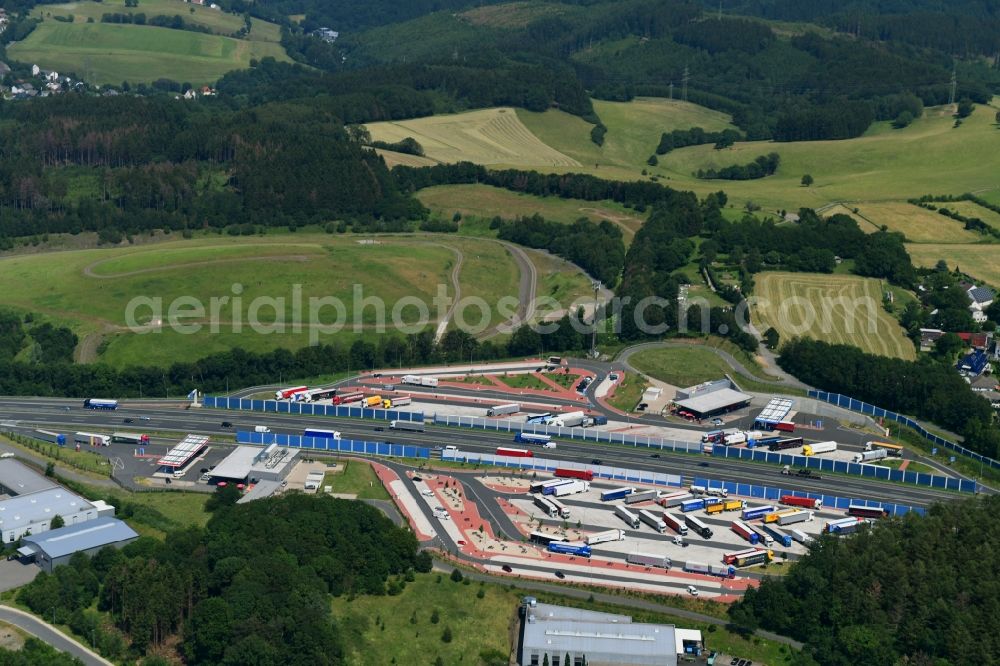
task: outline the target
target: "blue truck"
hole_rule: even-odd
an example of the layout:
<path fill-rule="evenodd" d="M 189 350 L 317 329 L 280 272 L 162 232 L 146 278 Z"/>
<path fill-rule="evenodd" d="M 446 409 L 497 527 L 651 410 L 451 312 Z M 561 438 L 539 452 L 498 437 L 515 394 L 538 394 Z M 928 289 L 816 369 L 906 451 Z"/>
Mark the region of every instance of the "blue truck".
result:
<path fill-rule="evenodd" d="M 762 523 L 759 527 L 764 531 L 775 539 L 775 541 L 787 548 L 792 545 L 792 537 L 784 531 L 770 523 Z"/>
<path fill-rule="evenodd" d="M 552 542 L 547 545 L 547 548 L 550 552 L 580 556 L 589 558 L 591 555 L 591 547 L 585 543 L 577 542 Z"/>

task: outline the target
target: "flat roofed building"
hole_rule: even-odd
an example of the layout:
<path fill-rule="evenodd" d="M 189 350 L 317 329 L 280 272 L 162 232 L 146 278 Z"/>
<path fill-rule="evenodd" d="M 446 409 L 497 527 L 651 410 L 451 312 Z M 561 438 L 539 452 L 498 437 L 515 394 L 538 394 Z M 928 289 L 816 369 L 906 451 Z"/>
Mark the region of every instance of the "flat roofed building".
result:
<path fill-rule="evenodd" d="M 703 418 L 732 411 L 747 406 L 751 399 L 750 395 L 728 388 L 724 388 L 710 393 L 702 394 L 683 400 L 675 400 L 675 404 L 680 408 L 691 412 L 696 416 Z"/>
<path fill-rule="evenodd" d="M 102 517 L 81 524 L 65 526 L 37 535 L 27 536 L 22 539 L 23 545 L 17 552 L 22 557 L 32 557 L 43 570 L 50 572 L 56 567 L 68 563 L 71 557 L 79 551 L 91 556 L 105 547 L 111 546 L 120 548 L 138 538 L 138 534 L 122 521 L 112 517 Z"/>
<path fill-rule="evenodd" d="M 79 496 L 61 487 L 56 487 L 10 498 L 0 502 L 0 535 L 5 543 L 10 543 L 18 540 L 27 534 L 37 535 L 50 529 L 51 520 L 58 514 L 67 526 L 86 522 L 97 518 L 104 512 L 98 507 Z"/>
<path fill-rule="evenodd" d="M 238 446 L 209 473 L 211 478 L 219 480 L 254 483 L 265 481 L 280 482 L 285 478 L 294 466 L 299 450 L 293 448 L 270 445 L 266 447 L 252 446 Z"/>
<path fill-rule="evenodd" d="M 53 488 L 59 486 L 42 474 L 14 459 L 0 459 L 0 494 L 12 496 L 22 495 Z"/>
<path fill-rule="evenodd" d="M 678 639 L 677 630 L 671 625 L 633 623 L 631 617 L 546 604 L 523 608 L 525 613 L 523 638 L 520 657 L 521 666 L 540 666 L 544 663 L 554 666 L 581 666 L 585 663 L 590 666 L 677 666 L 679 650 L 684 651 L 696 633 L 700 650 L 700 631 L 686 630 L 682 641 Z"/>

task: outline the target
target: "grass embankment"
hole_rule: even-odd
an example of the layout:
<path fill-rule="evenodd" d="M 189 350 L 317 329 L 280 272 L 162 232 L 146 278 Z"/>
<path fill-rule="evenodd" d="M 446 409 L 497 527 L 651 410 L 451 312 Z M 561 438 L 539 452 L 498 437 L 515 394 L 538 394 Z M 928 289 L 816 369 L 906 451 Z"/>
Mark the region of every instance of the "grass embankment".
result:
<path fill-rule="evenodd" d="M 150 82 L 163 78 L 199 85 L 213 83 L 228 71 L 248 68 L 250 60 L 271 57 L 281 61 L 290 60 L 279 43 L 264 41 L 241 40 L 217 35 L 143 25 L 92 23 L 68 23 L 44 21 L 25 40 L 9 46 L 10 57 L 64 73 L 74 73 L 90 83 L 120 85 L 123 81 Z"/>
<path fill-rule="evenodd" d="M 607 399 L 608 403 L 615 408 L 624 412 L 632 412 L 639 403 L 644 392 L 648 385 L 644 378 L 638 374 L 630 372 L 625 372 L 621 382 L 614 388 L 614 394 Z"/>
<path fill-rule="evenodd" d="M 341 625 L 351 631 L 348 664 L 375 665 L 412 663 L 414 654 L 421 654 L 429 664 L 439 657 L 444 664 L 480 664 L 486 661 L 485 657 L 495 655 L 498 663 L 505 663 L 515 641 L 519 625 L 517 610 L 520 599 L 526 595 L 535 596 L 539 601 L 631 616 L 635 622 L 660 623 L 701 630 L 708 648 L 769 664 L 787 663 L 787 649 L 775 643 L 757 638 L 746 639 L 721 627 L 691 621 L 666 614 L 630 608 L 623 598 L 623 605 L 565 597 L 561 595 L 518 588 L 516 579 L 506 586 L 475 581 L 454 582 L 444 573 L 417 574 L 399 595 L 391 597 L 334 598 L 333 610 Z M 672 596 L 653 600 L 668 604 L 675 602 Z M 450 629 L 451 641 L 442 640 L 446 628 Z M 436 610 L 437 622 L 432 621 Z"/>
<path fill-rule="evenodd" d="M 330 485 L 333 493 L 354 494 L 359 499 L 367 499 L 390 500 L 390 496 L 384 488 L 369 464 L 353 460 L 338 462 L 338 469 L 325 475 L 323 485 Z"/>
<path fill-rule="evenodd" d="M 384 325 L 393 327 L 393 307 L 404 297 L 415 297 L 427 304 L 432 326 L 438 314 L 433 301 L 440 285 L 453 297 L 452 272 L 460 252 L 463 258 L 459 278 L 463 297 L 481 296 L 492 309 L 489 322 L 500 322 L 495 303 L 503 296 L 517 296 L 519 273 L 507 250 L 495 242 L 443 236 L 385 236 L 374 245 L 360 245 L 355 239 L 321 234 L 278 234 L 251 238 L 205 237 L 138 247 L 60 252 L 58 262 L 48 254 L 11 256 L 0 267 L 0 280 L 6 287 L 0 303 L 19 311 L 40 313 L 56 323 L 70 326 L 81 339 L 80 349 L 89 351 L 83 361 L 101 360 L 116 367 L 134 364 L 167 365 L 238 347 L 262 353 L 280 347 L 295 349 L 308 345 L 311 335 L 324 344 L 336 340 L 349 345 L 359 338 L 376 342 L 379 307 L 357 299 L 376 297 L 384 303 Z M 205 310 L 177 320 L 200 329 L 186 334 L 169 326 L 169 307 L 179 297 L 194 297 Z M 137 293 L 161 305 L 160 313 L 144 304 L 134 310 L 135 329 L 126 318 L 129 304 Z M 344 306 L 343 317 L 331 306 L 310 307 L 310 298 L 336 297 Z M 401 309 L 399 319 L 408 324 L 420 321 L 415 307 Z M 301 309 L 295 311 L 295 285 L 301 286 Z M 478 322 L 478 308 L 467 315 L 470 325 Z M 157 328 L 152 322 L 159 317 L 165 325 Z"/>
<path fill-rule="evenodd" d="M 724 378 L 725 374 L 731 376 L 743 390 L 766 393 L 779 393 L 793 395 L 804 395 L 803 391 L 785 387 L 763 379 L 752 380 L 736 373 L 724 360 L 711 350 L 693 343 L 689 346 L 645 350 L 632 355 L 629 360 L 631 365 L 654 378 L 680 388 L 684 388 L 705 382 Z M 737 360 L 750 362 L 748 370 L 760 369 L 748 356 Z"/>

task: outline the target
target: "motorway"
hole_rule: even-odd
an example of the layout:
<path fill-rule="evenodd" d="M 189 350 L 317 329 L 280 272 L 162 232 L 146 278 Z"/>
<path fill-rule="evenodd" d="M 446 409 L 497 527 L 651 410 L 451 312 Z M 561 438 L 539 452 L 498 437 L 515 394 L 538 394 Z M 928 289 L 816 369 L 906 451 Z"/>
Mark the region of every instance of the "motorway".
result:
<path fill-rule="evenodd" d="M 71 431 L 85 430 L 162 432 L 183 434 L 232 435 L 234 430 L 252 430 L 255 425 L 267 425 L 276 433 L 300 434 L 306 426 L 333 428 L 341 431 L 344 438 L 399 443 L 430 447 L 454 445 L 465 451 L 493 453 L 498 446 L 510 446 L 512 436 L 470 429 L 427 425 L 424 433 L 390 431 L 376 432 L 374 428 L 383 426 L 374 421 L 342 418 L 255 413 L 199 408 L 183 409 L 184 403 L 160 403 L 125 402 L 114 412 L 82 409 L 82 401 L 50 398 L 0 398 L 0 429 L 20 430 L 61 428 Z M 783 476 L 775 466 L 664 451 L 656 459 L 647 448 L 564 440 L 558 440 L 558 450 L 544 452 L 554 458 L 591 465 L 593 459 L 600 459 L 604 465 L 682 475 L 687 483 L 697 475 L 711 480 L 776 486 L 811 492 L 927 507 L 933 501 L 955 500 L 959 495 L 946 491 L 884 482 L 856 477 L 826 475 L 820 480 Z M 233 422 L 233 429 L 220 427 L 223 420 Z M 123 424 L 123 418 L 136 418 L 134 424 Z"/>

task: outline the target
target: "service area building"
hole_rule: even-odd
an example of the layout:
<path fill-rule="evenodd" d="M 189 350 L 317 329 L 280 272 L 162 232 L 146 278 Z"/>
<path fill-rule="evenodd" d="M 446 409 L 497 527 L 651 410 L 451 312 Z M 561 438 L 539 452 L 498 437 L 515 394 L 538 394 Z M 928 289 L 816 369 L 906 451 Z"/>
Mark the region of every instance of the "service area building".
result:
<path fill-rule="evenodd" d="M 724 379 L 701 384 L 678 391 L 673 402 L 680 409 L 692 413 L 695 417 L 703 419 L 737 410 L 748 406 L 751 400 L 751 396 L 742 392 L 728 379 Z"/>
<path fill-rule="evenodd" d="M 299 452 L 297 449 L 271 444 L 266 447 L 250 446 L 239 446 L 216 466 L 209 474 L 211 483 L 240 483 L 253 486 L 249 492 L 240 499 L 241 503 L 269 496 L 274 493 L 293 468 Z"/>
<path fill-rule="evenodd" d="M 678 630 L 672 625 L 633 623 L 630 616 L 613 614 L 539 603 L 533 606 L 523 606 L 524 626 L 520 655 L 520 666 L 541 666 L 544 662 L 552 666 L 676 666 L 679 654 L 701 651 L 701 633 L 696 630 Z"/>
<path fill-rule="evenodd" d="M 23 544 L 17 551 L 22 558 L 32 558 L 45 571 L 50 572 L 59 565 L 67 564 L 74 553 L 81 552 L 89 556 L 108 546 L 120 548 L 138 538 L 138 534 L 122 521 L 112 517 L 101 517 L 81 524 L 69 525 L 36 535 L 27 536 L 22 539 Z"/>

